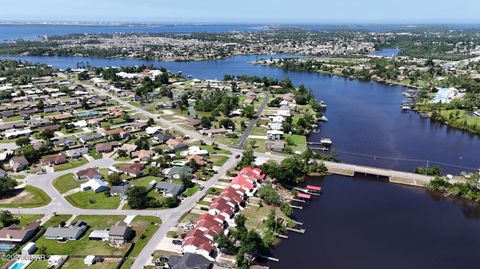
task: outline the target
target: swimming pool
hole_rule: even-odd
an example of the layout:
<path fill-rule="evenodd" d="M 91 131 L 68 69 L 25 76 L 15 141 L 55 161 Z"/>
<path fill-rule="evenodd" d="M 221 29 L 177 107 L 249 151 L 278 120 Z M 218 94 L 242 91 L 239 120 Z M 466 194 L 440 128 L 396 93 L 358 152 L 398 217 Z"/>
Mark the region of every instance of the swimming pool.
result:
<path fill-rule="evenodd" d="M 10 269 L 23 269 L 27 267 L 29 265 L 30 261 L 24 260 L 20 260 L 16 261 L 13 265 L 8 268 Z"/>
<path fill-rule="evenodd" d="M 15 247 L 14 245 L 2 244 L 0 246 L 0 252 L 6 252 L 11 250 Z"/>

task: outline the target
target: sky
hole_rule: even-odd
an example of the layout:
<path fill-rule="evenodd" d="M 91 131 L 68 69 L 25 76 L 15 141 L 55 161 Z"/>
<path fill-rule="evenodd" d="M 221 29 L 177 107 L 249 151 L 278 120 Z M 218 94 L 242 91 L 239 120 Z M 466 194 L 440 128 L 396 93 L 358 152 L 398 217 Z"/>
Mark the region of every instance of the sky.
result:
<path fill-rule="evenodd" d="M 83 22 L 133 22 L 212 23 L 388 23 L 457 23 L 480 24 L 480 0 L 320 0 L 243 0 L 239 1 L 225 0 L 81 0 L 74 1 L 66 0 L 17 0 L 13 1 L 1 0 L 0 5 L 0 21 L 60 21 Z"/>

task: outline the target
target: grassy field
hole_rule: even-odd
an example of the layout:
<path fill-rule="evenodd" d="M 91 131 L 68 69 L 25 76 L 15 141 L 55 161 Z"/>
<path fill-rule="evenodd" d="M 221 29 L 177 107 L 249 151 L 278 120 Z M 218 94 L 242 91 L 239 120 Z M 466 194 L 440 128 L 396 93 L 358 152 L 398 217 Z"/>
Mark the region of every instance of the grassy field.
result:
<path fill-rule="evenodd" d="M 245 216 L 247 218 L 246 225 L 248 228 L 254 228 L 260 230 L 261 230 L 265 227 L 263 223 L 263 221 L 268 215 L 271 209 L 275 209 L 277 216 L 284 219 L 288 219 L 281 211 L 279 208 L 277 208 L 264 204 L 264 206 L 262 207 L 251 206 L 247 206 L 242 212 Z"/>
<path fill-rule="evenodd" d="M 198 214 L 187 212 L 189 213 L 184 214 L 179 221 L 181 223 L 183 223 L 189 221 L 194 222 L 199 216 Z"/>
<path fill-rule="evenodd" d="M 261 136 L 267 136 L 267 133 L 268 129 L 260 127 L 255 127 L 257 126 L 253 127 L 250 133 L 250 135 Z"/>
<path fill-rule="evenodd" d="M 65 264 L 60 268 L 65 269 L 83 269 L 87 268 L 96 269 L 115 269 L 120 262 L 120 259 L 112 259 L 114 258 L 105 259 L 101 262 L 97 262 L 96 264 L 89 266 L 84 265 L 84 259 L 82 258 L 69 258 Z"/>
<path fill-rule="evenodd" d="M 47 268 L 48 262 L 47 260 L 36 260 L 32 262 L 28 267 L 30 269 L 43 269 Z M 62 268 L 64 268 L 63 266 Z"/>
<path fill-rule="evenodd" d="M 75 168 L 83 165 L 87 163 L 88 162 L 84 157 L 77 159 L 72 159 L 67 162 L 67 163 L 55 166 L 54 167 L 54 171 L 62 171 Z"/>
<path fill-rule="evenodd" d="M 92 191 L 82 191 L 70 195 L 65 197 L 66 200 L 74 206 L 79 208 L 90 209 L 116 209 L 119 205 L 121 199 L 117 196 L 112 196 L 108 197 L 103 193 L 95 193 Z"/>
<path fill-rule="evenodd" d="M 24 190 L 22 190 L 13 197 L 0 200 L 0 207 L 15 208 L 23 207 L 24 208 L 29 208 L 40 207 L 48 204 L 51 202 L 51 198 L 43 191 L 33 186 L 27 185 Z"/>
<path fill-rule="evenodd" d="M 93 229 L 105 229 L 110 227 L 125 218 L 125 216 L 108 216 L 108 219 L 103 216 L 81 215 L 83 216 L 77 216 L 74 221 L 83 220 L 90 226 L 82 237 L 78 240 L 71 241 L 60 243 L 55 240 L 51 240 L 47 239 L 43 236 L 35 242 L 38 247 L 46 247 L 46 251 L 48 254 L 69 255 L 88 255 L 92 254 L 101 255 L 123 255 L 128 248 L 128 245 L 120 247 L 110 247 L 107 242 L 90 240 L 89 241 L 88 236 Z"/>
<path fill-rule="evenodd" d="M 220 155 L 213 155 L 209 157 L 211 161 L 212 159 L 214 167 L 215 166 L 221 166 L 226 163 L 227 160 L 228 162 L 229 157 Z"/>
<path fill-rule="evenodd" d="M 230 154 L 232 153 L 227 150 L 219 149 L 214 149 L 214 147 L 210 145 L 203 145 L 200 147 L 202 150 L 206 150 L 210 153 L 214 153 L 213 152 L 220 154 Z"/>
<path fill-rule="evenodd" d="M 60 193 L 64 193 L 72 189 L 79 188 L 82 183 L 87 182 L 87 179 L 81 180 L 76 179 L 75 175 L 71 173 L 68 174 L 64 175 L 57 178 L 53 181 L 53 185 Z"/>
<path fill-rule="evenodd" d="M 189 197 L 193 195 L 200 189 L 200 185 L 196 184 L 195 185 L 195 186 L 186 189 L 183 194 L 184 194 L 184 195 Z"/>
<path fill-rule="evenodd" d="M 20 221 L 17 225 L 21 227 L 23 227 L 32 222 L 40 219 L 44 216 L 40 214 L 15 214 L 14 216 Z M 4 227 L 2 223 L 0 223 L 0 228 Z"/>
<path fill-rule="evenodd" d="M 286 148 L 287 146 L 289 147 L 295 152 L 297 151 L 302 152 L 306 150 L 306 147 L 307 141 L 305 136 L 297 135 L 285 135 L 285 141 L 291 140 L 290 141 L 295 145 L 288 145 L 288 143 L 286 143 Z"/>
<path fill-rule="evenodd" d="M 443 110 L 439 113 L 450 123 L 454 123 L 460 125 L 464 125 L 465 121 L 469 126 L 480 126 L 480 117 L 476 117 L 471 115 L 467 111 L 463 110 Z"/>
<path fill-rule="evenodd" d="M 3 119 L 3 122 L 10 122 L 23 120 L 23 117 L 22 117 L 18 115 L 19 116 L 14 116 L 6 118 Z"/>
<path fill-rule="evenodd" d="M 162 180 L 161 178 L 152 176 L 143 176 L 145 177 L 138 178 L 130 182 L 132 186 L 143 186 L 149 188 L 148 184 L 153 180 L 157 181 L 158 182 Z"/>
<path fill-rule="evenodd" d="M 158 229 L 160 223 L 161 225 L 161 221 L 158 217 L 148 216 L 136 216 L 131 224 L 134 231 L 135 231 L 136 235 L 135 239 L 133 241 L 135 244 L 133 249 L 127 257 L 125 261 L 120 268 L 124 268 L 126 269 L 130 268 L 134 261 L 134 260 L 154 234 Z"/>
<path fill-rule="evenodd" d="M 45 228 L 50 227 L 58 226 L 61 222 L 65 222 L 73 216 L 71 215 L 56 215 L 58 216 L 54 216 L 51 218 L 45 223 L 43 225 Z"/>
<path fill-rule="evenodd" d="M 102 154 L 97 152 L 93 146 L 92 149 L 89 150 L 89 155 L 96 160 L 100 159 L 104 156 Z"/>

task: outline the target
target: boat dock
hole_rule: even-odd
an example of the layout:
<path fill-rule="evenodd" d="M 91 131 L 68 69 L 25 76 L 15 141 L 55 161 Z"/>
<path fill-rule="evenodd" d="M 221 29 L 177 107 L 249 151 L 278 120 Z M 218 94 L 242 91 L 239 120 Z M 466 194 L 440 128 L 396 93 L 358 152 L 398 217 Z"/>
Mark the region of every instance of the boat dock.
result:
<path fill-rule="evenodd" d="M 289 231 L 298 233 L 303 234 L 304 234 L 306 230 L 304 229 L 299 229 L 288 227 L 286 227 L 286 230 Z"/>

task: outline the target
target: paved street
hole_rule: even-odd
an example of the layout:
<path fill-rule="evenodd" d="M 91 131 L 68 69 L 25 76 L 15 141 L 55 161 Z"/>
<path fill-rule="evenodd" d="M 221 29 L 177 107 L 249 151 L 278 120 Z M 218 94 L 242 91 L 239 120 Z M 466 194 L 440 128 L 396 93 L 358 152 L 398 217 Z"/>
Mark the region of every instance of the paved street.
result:
<path fill-rule="evenodd" d="M 249 125 L 247 126 L 239 140 L 238 147 L 242 150 L 248 138 L 253 127 L 257 125 L 258 120 L 262 114 L 265 107 L 267 105 L 270 98 L 270 93 L 266 91 L 265 98 L 261 105 L 256 113 L 256 117 L 250 121 Z"/>

